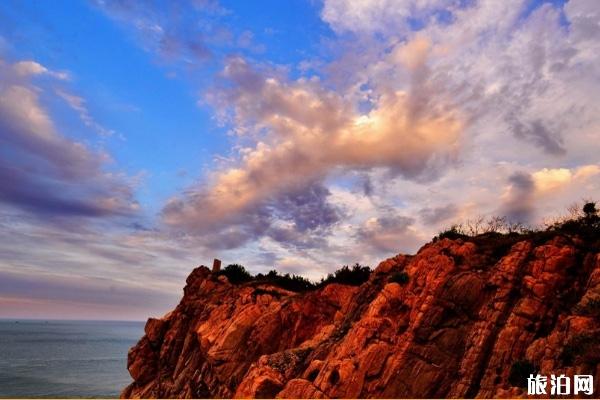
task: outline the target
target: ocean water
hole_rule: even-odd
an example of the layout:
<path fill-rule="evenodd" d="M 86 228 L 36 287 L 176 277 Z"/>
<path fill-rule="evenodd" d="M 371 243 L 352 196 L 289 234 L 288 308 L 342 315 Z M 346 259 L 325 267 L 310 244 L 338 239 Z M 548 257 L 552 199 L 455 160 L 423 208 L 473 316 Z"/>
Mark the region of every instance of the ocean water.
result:
<path fill-rule="evenodd" d="M 0 320 L 0 397 L 117 397 L 122 389 L 132 381 L 126 367 L 127 352 L 143 335 L 144 322 L 86 321 L 30 321 Z"/>

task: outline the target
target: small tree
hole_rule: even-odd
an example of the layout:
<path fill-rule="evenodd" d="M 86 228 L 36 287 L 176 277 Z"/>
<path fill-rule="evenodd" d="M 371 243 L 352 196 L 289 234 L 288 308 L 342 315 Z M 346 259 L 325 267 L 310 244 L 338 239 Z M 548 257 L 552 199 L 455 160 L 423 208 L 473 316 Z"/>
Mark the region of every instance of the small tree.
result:
<path fill-rule="evenodd" d="M 239 264 L 230 264 L 224 269 L 219 272 L 220 275 L 224 275 L 228 278 L 229 282 L 233 284 L 237 284 L 247 282 L 253 279 L 252 275 L 245 269 L 245 267 Z"/>
<path fill-rule="evenodd" d="M 328 276 L 319 283 L 320 287 L 330 283 L 339 283 L 349 285 L 358 286 L 365 282 L 369 279 L 371 271 L 370 266 L 363 266 L 357 263 L 351 267 L 346 265 L 341 268 L 337 270 L 332 274 L 328 274 Z"/>
<path fill-rule="evenodd" d="M 596 207 L 596 203 L 594 202 L 587 202 L 583 207 L 583 211 L 585 219 L 592 219 L 595 217 L 597 217 L 598 211 Z"/>
<path fill-rule="evenodd" d="M 583 213 L 583 222 L 588 226 L 594 228 L 600 228 L 600 220 L 599 211 L 597 207 L 595 202 L 589 201 L 584 204 L 582 209 Z"/>

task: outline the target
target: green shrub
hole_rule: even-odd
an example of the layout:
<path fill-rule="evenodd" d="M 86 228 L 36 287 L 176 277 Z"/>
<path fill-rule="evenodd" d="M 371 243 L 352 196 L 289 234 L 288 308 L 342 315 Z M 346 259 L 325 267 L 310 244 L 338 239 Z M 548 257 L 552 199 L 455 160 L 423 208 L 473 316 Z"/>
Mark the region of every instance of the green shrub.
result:
<path fill-rule="evenodd" d="M 396 272 L 392 274 L 389 280 L 391 282 L 399 283 L 400 285 L 404 285 L 409 282 L 409 274 L 404 271 L 400 271 L 402 272 Z"/>
<path fill-rule="evenodd" d="M 466 237 L 468 235 L 466 235 L 462 226 L 457 224 L 455 224 L 450 227 L 439 233 L 434 239 L 435 240 L 440 240 L 445 238 L 452 239 L 458 239 Z"/>
<path fill-rule="evenodd" d="M 231 264 L 219 272 L 219 275 L 223 275 L 227 277 L 230 283 L 235 284 L 244 283 L 252 280 L 253 278 L 251 274 L 245 269 L 245 267 L 239 264 Z"/>
<path fill-rule="evenodd" d="M 532 374 L 536 374 L 536 369 L 534 365 L 530 362 L 526 360 L 516 360 L 511 366 L 509 375 L 508 379 L 510 384 L 517 387 L 527 387 L 527 378 Z"/>
<path fill-rule="evenodd" d="M 594 218 L 598 213 L 595 202 L 588 202 L 582 208 L 584 215 L 585 218 L 590 219 Z"/>
<path fill-rule="evenodd" d="M 319 283 L 319 286 L 323 286 L 332 283 L 337 283 L 355 286 L 359 286 L 368 280 L 370 276 L 371 270 L 369 266 L 363 266 L 357 263 L 350 268 L 350 267 L 346 265 L 341 268 L 337 270 L 332 274 L 328 274 L 328 276 Z"/>
<path fill-rule="evenodd" d="M 276 270 L 271 270 L 266 275 L 258 274 L 255 279 L 258 281 L 269 283 L 282 288 L 288 290 L 296 292 L 301 292 L 310 290 L 315 288 L 316 286 L 313 282 L 301 276 L 297 275 L 291 275 L 287 273 L 283 275 L 279 274 Z"/>

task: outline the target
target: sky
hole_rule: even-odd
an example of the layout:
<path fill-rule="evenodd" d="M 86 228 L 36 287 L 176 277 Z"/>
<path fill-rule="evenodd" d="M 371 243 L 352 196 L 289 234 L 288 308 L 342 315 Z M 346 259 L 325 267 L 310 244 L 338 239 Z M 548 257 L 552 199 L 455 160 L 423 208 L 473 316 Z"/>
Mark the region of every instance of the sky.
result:
<path fill-rule="evenodd" d="M 198 265 L 210 265 L 213 258 L 245 265 L 253 274 L 274 269 L 317 279 L 347 263 L 373 265 L 398 253 L 413 253 L 446 226 L 481 216 L 504 216 L 509 220 L 539 227 L 575 202 L 600 198 L 600 5 L 597 0 L 544 1 L 540 0 L 322 0 L 256 1 L 196 0 L 184 1 L 72 0 L 59 2 L 10 0 L 0 2 L 0 318 L 141 320 L 163 314 L 176 305 L 189 272 Z"/>

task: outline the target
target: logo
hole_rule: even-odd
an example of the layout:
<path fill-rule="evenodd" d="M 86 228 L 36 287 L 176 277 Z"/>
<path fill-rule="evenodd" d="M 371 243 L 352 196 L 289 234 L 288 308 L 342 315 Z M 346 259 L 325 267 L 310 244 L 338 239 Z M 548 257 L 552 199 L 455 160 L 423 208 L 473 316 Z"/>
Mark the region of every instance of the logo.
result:
<path fill-rule="evenodd" d="M 528 395 L 572 395 L 584 394 L 587 395 L 592 395 L 594 386 L 593 383 L 593 375 L 575 375 L 573 378 L 573 385 L 571 385 L 571 378 L 563 374 L 559 375 L 551 374 L 549 382 L 547 376 L 531 374 L 528 379 Z M 548 382 L 550 385 L 550 390 L 548 394 Z"/>

